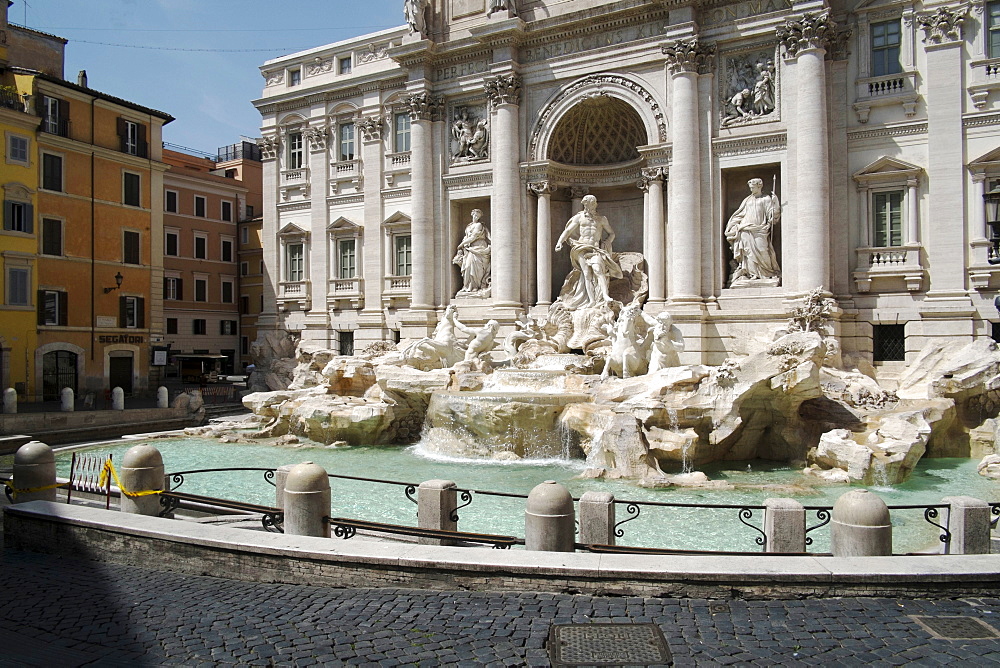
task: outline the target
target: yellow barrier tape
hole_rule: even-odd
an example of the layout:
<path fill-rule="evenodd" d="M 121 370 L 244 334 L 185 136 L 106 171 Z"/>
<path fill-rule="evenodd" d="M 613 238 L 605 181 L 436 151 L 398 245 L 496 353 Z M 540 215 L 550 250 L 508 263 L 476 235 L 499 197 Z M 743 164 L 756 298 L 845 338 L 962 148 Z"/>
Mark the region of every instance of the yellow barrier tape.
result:
<path fill-rule="evenodd" d="M 6 480 L 3 484 L 11 490 L 11 494 L 15 499 L 19 493 L 20 494 L 34 493 L 51 489 L 66 487 L 69 483 L 59 483 L 51 485 L 33 488 L 21 489 L 15 487 L 12 480 Z"/>
<path fill-rule="evenodd" d="M 121 482 L 117 472 L 109 459 L 102 470 L 99 482 L 99 487 L 104 487 L 107 482 L 107 477 L 109 472 L 123 495 L 128 497 L 133 498 L 162 493 L 162 489 L 138 491 L 135 492 L 127 490 Z"/>

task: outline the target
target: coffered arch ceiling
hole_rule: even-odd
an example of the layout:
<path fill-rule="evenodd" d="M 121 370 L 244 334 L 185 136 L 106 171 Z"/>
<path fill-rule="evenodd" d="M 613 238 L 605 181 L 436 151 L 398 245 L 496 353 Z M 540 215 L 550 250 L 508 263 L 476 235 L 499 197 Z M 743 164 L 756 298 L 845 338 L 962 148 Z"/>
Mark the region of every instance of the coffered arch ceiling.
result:
<path fill-rule="evenodd" d="M 627 162 L 640 158 L 636 147 L 649 144 L 645 127 L 641 117 L 633 107 L 621 99 L 605 95 L 598 95 L 580 101 L 562 117 L 554 131 L 549 146 L 548 159 L 568 165 L 603 165 Z"/>

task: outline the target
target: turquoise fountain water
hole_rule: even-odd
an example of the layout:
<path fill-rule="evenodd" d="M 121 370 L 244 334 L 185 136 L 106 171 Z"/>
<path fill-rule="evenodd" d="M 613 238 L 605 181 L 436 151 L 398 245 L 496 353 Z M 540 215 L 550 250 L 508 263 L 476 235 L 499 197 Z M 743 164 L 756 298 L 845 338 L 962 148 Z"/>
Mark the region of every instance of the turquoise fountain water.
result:
<path fill-rule="evenodd" d="M 581 479 L 584 462 L 561 460 L 501 462 L 451 459 L 427 455 L 415 447 L 283 447 L 272 443 L 226 444 L 213 439 L 186 437 L 148 440 L 162 452 L 167 472 L 232 467 L 270 468 L 312 460 L 333 474 L 416 483 L 437 478 L 454 480 L 460 488 L 526 494 L 539 482 L 550 479 L 564 484 L 575 498 L 589 490 L 610 491 L 618 500 L 715 505 L 761 505 L 767 497 L 791 497 L 808 506 L 831 506 L 849 487 L 823 484 L 792 469 L 763 462 L 730 462 L 704 469 L 711 479 L 728 483 L 731 489 L 662 488 L 646 489 L 624 481 Z M 620 526 L 624 533 L 619 544 L 686 549 L 757 551 L 756 532 L 739 523 L 736 510 L 723 510 L 642 506 L 639 517 Z M 975 461 L 963 459 L 923 459 L 905 485 L 869 488 L 891 505 L 939 504 L 946 495 L 968 495 L 992 502 L 1000 502 L 1000 483 L 978 476 Z M 416 524 L 416 508 L 404 495 L 402 486 L 333 479 L 333 515 L 412 525 Z M 460 530 L 523 536 L 524 499 L 475 494 L 471 505 L 460 510 Z M 230 472 L 187 475 L 183 491 L 270 505 L 274 503 L 274 488 L 265 482 L 260 472 Z M 937 530 L 926 522 L 920 509 L 893 512 L 895 553 L 928 549 L 936 544 Z M 130 439 L 88 447 L 89 451 L 113 454 L 118 463 L 127 449 L 143 441 Z M 828 550 L 829 525 L 813 533 L 812 551 Z M 71 452 L 63 449 L 56 456 L 60 476 L 68 476 Z M 750 523 L 762 527 L 762 511 L 756 510 Z M 628 517 L 625 505 L 617 505 L 618 520 Z M 0 458 L 0 466 L 11 467 L 11 457 Z M 811 512 L 806 523 L 810 526 L 819 523 Z"/>

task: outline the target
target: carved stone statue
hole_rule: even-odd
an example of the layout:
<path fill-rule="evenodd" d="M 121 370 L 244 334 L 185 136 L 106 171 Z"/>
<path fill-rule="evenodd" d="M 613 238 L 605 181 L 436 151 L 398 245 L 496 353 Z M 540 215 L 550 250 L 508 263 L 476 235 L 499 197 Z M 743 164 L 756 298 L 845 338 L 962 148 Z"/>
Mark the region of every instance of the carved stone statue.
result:
<path fill-rule="evenodd" d="M 495 340 L 499 329 L 499 325 L 498 321 L 490 319 L 482 329 L 478 331 L 466 350 L 464 358 L 464 362 L 472 362 L 480 359 L 494 348 Z"/>
<path fill-rule="evenodd" d="M 404 0 L 404 17 L 409 29 L 410 34 L 416 33 L 423 36 L 426 29 L 426 12 L 429 5 L 429 0 Z"/>
<path fill-rule="evenodd" d="M 491 286 L 491 243 L 490 232 L 481 221 L 482 211 L 475 208 L 471 213 L 472 220 L 466 227 L 463 239 L 458 245 L 456 254 L 453 259 L 453 263 L 459 266 L 462 274 L 463 285 L 457 294 L 485 297 L 490 296 Z"/>
<path fill-rule="evenodd" d="M 669 313 L 663 312 L 657 316 L 657 322 L 652 328 L 649 358 L 648 373 L 653 373 L 662 369 L 680 365 L 679 352 L 684 351 L 684 342 L 680 330 L 672 324 L 672 318 Z"/>
<path fill-rule="evenodd" d="M 781 213 L 780 203 L 772 188 L 771 195 L 762 193 L 763 183 L 761 179 L 755 178 L 747 182 L 752 193 L 745 198 L 737 210 L 729 219 L 725 232 L 726 239 L 730 242 L 734 258 L 735 267 L 730 279 L 730 287 L 751 283 L 763 283 L 767 285 L 778 285 L 780 278 L 780 268 L 771 241 L 773 226 L 779 222 Z"/>
<path fill-rule="evenodd" d="M 647 328 L 644 315 L 639 305 L 629 305 L 622 309 L 611 333 L 611 346 L 601 378 L 606 379 L 612 374 L 622 378 L 629 378 L 644 374 L 647 369 L 646 348 Z"/>
<path fill-rule="evenodd" d="M 469 117 L 468 109 L 463 109 L 452 125 L 452 135 L 456 143 L 457 148 L 453 155 L 453 162 L 469 161 L 488 158 L 489 131 L 487 118 L 482 118 L 477 121 Z"/>
<path fill-rule="evenodd" d="M 621 268 L 612 255 L 612 243 L 616 235 L 605 217 L 597 212 L 597 199 L 592 194 L 582 198 L 582 210 L 573 216 L 567 223 L 555 246 L 555 251 L 559 252 L 567 240 L 570 245 L 570 259 L 574 269 L 567 278 L 560 299 L 565 307 L 569 310 L 612 302 L 608 289 L 609 279 L 623 277 Z"/>
<path fill-rule="evenodd" d="M 431 337 L 426 337 L 409 344 L 403 351 L 403 359 L 405 364 L 424 370 L 450 367 L 463 360 L 469 341 L 477 334 L 476 330 L 458 321 L 456 305 L 449 305 Z"/>
<path fill-rule="evenodd" d="M 511 16 L 517 16 L 516 0 L 490 0 L 490 6 L 486 16 L 489 16 L 496 12 L 500 11 L 507 10 Z"/>

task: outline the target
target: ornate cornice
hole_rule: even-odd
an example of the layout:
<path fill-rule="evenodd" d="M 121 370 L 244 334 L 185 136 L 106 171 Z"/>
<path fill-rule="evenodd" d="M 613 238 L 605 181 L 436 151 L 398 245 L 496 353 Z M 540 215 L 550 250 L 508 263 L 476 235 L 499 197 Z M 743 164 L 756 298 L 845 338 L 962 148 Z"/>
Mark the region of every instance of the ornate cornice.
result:
<path fill-rule="evenodd" d="M 327 197 L 327 203 L 333 205 L 342 205 L 362 203 L 364 200 L 364 194 L 349 194 L 347 195 L 336 195 Z"/>
<path fill-rule="evenodd" d="M 548 194 L 550 195 L 558 189 L 558 187 L 548 181 L 537 181 L 528 183 L 528 190 L 536 196 Z"/>
<path fill-rule="evenodd" d="M 924 32 L 923 42 L 928 45 L 935 45 L 962 40 L 962 25 L 966 12 L 965 8 L 954 10 L 944 7 L 939 7 L 932 13 L 918 15 L 918 25 Z"/>
<path fill-rule="evenodd" d="M 691 72 L 696 73 L 704 71 L 709 67 L 716 51 L 716 46 L 702 43 L 696 36 L 673 41 L 662 46 L 661 50 L 665 57 L 668 69 L 673 76 L 680 73 Z"/>
<path fill-rule="evenodd" d="M 785 150 L 787 146 L 787 133 L 783 131 L 774 133 L 734 138 L 717 139 L 712 142 L 712 149 L 715 157 L 727 157 Z"/>
<path fill-rule="evenodd" d="M 280 149 L 280 139 L 276 136 L 264 136 L 256 141 L 261 150 L 261 155 L 263 160 L 275 160 Z"/>
<path fill-rule="evenodd" d="M 520 101 L 521 87 L 521 79 L 520 75 L 513 73 L 486 78 L 484 82 L 484 87 L 486 96 L 492 106 L 496 107 L 503 104 L 519 105 Z"/>
<path fill-rule="evenodd" d="M 487 171 L 472 174 L 452 175 L 443 177 L 443 182 L 447 190 L 457 190 L 480 187 L 489 187 L 492 183 L 492 172 Z"/>
<path fill-rule="evenodd" d="M 826 49 L 831 41 L 837 37 L 835 23 L 827 12 L 821 13 L 807 13 L 797 19 L 787 19 L 784 25 L 779 25 L 776 29 L 776 35 L 785 52 L 786 58 L 795 58 L 800 50 L 811 49 Z"/>
<path fill-rule="evenodd" d="M 358 120 L 356 124 L 363 137 L 363 141 L 376 141 L 381 140 L 384 124 L 382 116 L 379 115 L 375 116 L 364 117 Z"/>
<path fill-rule="evenodd" d="M 311 207 L 311 201 L 309 200 L 291 203 L 278 203 L 276 206 L 279 212 L 291 212 L 303 210 L 309 210 Z"/>
<path fill-rule="evenodd" d="M 327 129 L 324 127 L 311 127 L 304 130 L 303 134 L 309 143 L 310 150 L 314 152 L 325 151 L 327 147 Z"/>
<path fill-rule="evenodd" d="M 380 193 L 383 200 L 398 199 L 410 197 L 411 193 L 411 189 L 407 187 L 405 188 L 401 188 L 389 190 L 384 190 Z"/>
<path fill-rule="evenodd" d="M 963 119 L 963 128 L 991 126 L 1000 124 L 1000 114 L 990 114 L 988 115 L 984 115 L 969 117 Z"/>
<path fill-rule="evenodd" d="M 417 121 L 428 120 L 432 121 L 440 119 L 443 108 L 443 96 L 435 96 L 426 92 L 421 92 L 407 96 L 405 101 L 409 108 L 411 121 Z"/>
<path fill-rule="evenodd" d="M 861 130 L 846 133 L 848 141 L 855 141 L 874 138 L 895 137 L 926 134 L 928 127 L 926 122 Z"/>

